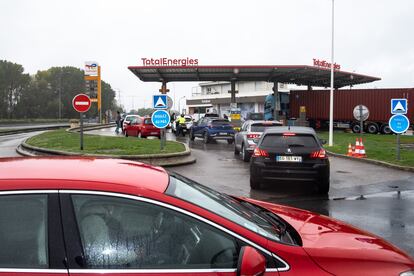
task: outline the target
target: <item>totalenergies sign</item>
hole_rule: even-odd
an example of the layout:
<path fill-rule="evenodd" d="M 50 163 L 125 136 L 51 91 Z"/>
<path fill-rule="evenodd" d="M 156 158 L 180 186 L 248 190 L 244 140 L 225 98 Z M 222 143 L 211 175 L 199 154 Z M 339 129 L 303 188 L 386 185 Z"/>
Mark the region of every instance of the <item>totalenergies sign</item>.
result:
<path fill-rule="evenodd" d="M 91 61 L 86 61 L 85 64 L 85 75 L 90 76 L 97 76 L 98 74 L 98 66 L 99 66 L 97 62 Z"/>
<path fill-rule="evenodd" d="M 175 59 L 169 58 L 141 58 L 143 66 L 184 66 L 182 67 L 191 66 L 197 66 L 198 64 L 198 59 L 196 59 L 185 57 L 187 58 L 173 58 Z"/>
<path fill-rule="evenodd" d="M 326 62 L 328 61 L 316 59 L 314 57 L 313 62 L 313 66 L 321 67 L 326 68 L 331 68 L 331 63 Z M 341 68 L 340 64 L 334 63 L 334 70 L 340 70 Z"/>

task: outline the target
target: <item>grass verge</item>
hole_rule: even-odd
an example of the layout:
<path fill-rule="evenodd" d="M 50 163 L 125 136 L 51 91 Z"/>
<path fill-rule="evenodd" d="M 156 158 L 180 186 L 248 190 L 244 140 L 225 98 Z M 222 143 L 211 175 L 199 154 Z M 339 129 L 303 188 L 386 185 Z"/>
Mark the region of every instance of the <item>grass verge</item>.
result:
<path fill-rule="evenodd" d="M 401 147 L 400 155 L 402 160 L 398 161 L 396 157 L 396 135 L 364 134 L 361 135 L 352 133 L 346 133 L 342 131 L 334 131 L 334 145 L 331 147 L 325 145 L 326 149 L 335 153 L 347 154 L 348 148 L 348 144 L 351 143 L 355 145 L 356 138 L 362 137 L 368 158 L 404 166 L 414 167 L 414 136 L 406 136 L 400 135 Z M 328 132 L 318 132 L 318 137 L 328 140 Z"/>
<path fill-rule="evenodd" d="M 167 141 L 164 150 L 160 150 L 160 139 L 139 139 L 135 137 L 114 137 L 94 135 L 84 134 L 84 151 L 80 150 L 80 133 L 71 133 L 61 129 L 59 130 L 50 131 L 31 137 L 27 142 L 27 144 L 37 147 L 72 152 L 94 154 L 119 155 L 132 155 L 155 154 L 176 153 L 186 151 L 183 144 L 172 141 Z"/>

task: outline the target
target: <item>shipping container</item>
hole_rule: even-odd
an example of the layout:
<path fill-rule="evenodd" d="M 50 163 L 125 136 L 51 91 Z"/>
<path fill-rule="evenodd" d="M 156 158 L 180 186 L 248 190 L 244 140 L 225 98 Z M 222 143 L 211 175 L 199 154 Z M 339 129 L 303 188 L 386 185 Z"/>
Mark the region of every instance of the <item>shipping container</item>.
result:
<path fill-rule="evenodd" d="M 369 117 L 364 124 L 365 130 L 371 133 L 381 131 L 385 133 L 389 133 L 388 122 L 391 116 L 391 99 L 396 98 L 403 98 L 407 99 L 408 105 L 408 112 L 406 115 L 409 119 L 411 124 L 413 124 L 414 118 L 414 88 L 397 88 L 393 89 L 342 89 L 334 91 L 334 121 L 336 126 L 347 124 L 356 132 L 358 132 L 359 124 L 354 118 L 353 113 L 354 108 L 358 105 L 365 105 L 369 111 Z M 326 126 L 329 119 L 329 106 L 330 90 L 297 90 L 290 92 L 290 112 L 289 117 L 299 118 L 300 107 L 305 105 L 306 111 L 306 117 L 312 126 L 317 128 Z"/>

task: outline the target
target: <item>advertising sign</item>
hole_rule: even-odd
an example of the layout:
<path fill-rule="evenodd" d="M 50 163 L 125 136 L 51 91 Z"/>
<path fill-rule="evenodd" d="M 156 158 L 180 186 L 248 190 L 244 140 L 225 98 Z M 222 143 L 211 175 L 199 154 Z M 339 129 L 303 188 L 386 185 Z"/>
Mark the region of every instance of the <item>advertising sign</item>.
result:
<path fill-rule="evenodd" d="M 85 75 L 90 76 L 97 76 L 98 74 L 98 63 L 94 61 L 86 61 L 85 64 L 85 70 L 84 68 Z"/>

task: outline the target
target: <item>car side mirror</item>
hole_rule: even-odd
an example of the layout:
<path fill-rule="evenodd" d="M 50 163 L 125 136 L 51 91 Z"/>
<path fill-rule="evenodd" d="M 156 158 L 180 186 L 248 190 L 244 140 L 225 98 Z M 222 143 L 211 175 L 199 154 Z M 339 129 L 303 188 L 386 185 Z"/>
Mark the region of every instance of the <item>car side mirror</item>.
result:
<path fill-rule="evenodd" d="M 125 122 L 125 124 L 130 125 L 131 123 L 132 122 L 129 121 Z"/>
<path fill-rule="evenodd" d="M 241 249 L 238 261 L 237 268 L 237 275 L 243 275 L 250 276 L 263 275 L 266 270 L 266 261 L 265 257 L 261 254 L 254 248 L 250 246 L 245 246 L 241 248 Z"/>
<path fill-rule="evenodd" d="M 319 139 L 321 143 L 322 144 L 324 145 L 328 142 L 324 139 Z"/>

